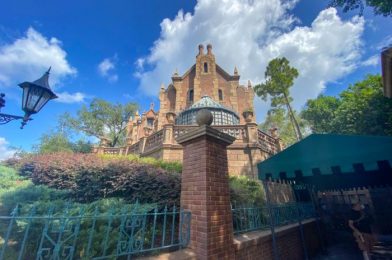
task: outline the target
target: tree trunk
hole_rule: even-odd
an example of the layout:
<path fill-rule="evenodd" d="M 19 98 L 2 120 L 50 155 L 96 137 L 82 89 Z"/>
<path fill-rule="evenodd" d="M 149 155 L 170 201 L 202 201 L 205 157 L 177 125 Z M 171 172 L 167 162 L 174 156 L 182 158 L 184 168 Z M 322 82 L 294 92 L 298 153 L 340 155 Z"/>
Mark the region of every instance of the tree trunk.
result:
<path fill-rule="evenodd" d="M 289 102 L 287 95 L 284 93 L 283 93 L 286 103 L 286 105 L 288 109 L 291 120 L 292 123 L 295 130 L 296 136 L 298 141 L 302 140 L 302 134 L 299 127 L 298 123 L 295 117 Z"/>

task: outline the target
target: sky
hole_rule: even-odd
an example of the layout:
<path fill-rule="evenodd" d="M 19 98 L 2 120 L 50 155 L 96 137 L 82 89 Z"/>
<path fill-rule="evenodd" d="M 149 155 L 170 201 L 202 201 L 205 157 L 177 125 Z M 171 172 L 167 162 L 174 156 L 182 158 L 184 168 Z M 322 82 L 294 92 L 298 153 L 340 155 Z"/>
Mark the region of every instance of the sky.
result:
<path fill-rule="evenodd" d="M 357 11 L 342 13 L 340 9 L 328 8 L 328 0 L 184 0 L 114 1 L 92 0 L 80 1 L 0 0 L 0 92 L 6 93 L 6 105 L 0 112 L 9 114 L 22 115 L 21 104 L 22 91 L 17 84 L 38 79 L 51 65 L 50 84 L 59 98 L 50 102 L 20 131 L 20 121 L 13 121 L 5 125 L 0 125 L 0 160 L 11 156 L 17 147 L 28 151 L 39 142 L 41 136 L 56 130 L 58 117 L 65 112 L 73 114 L 93 99 L 99 98 L 118 103 L 137 102 L 141 112 L 147 110 L 152 102 L 159 108 L 158 93 L 161 84 L 168 85 L 175 70 L 181 74 L 194 64 L 198 44 L 212 44 L 217 63 L 231 74 L 237 66 L 240 76 L 240 83 L 246 84 L 249 79 L 253 85 L 262 82 L 267 64 L 273 58 L 285 56 L 300 74 L 291 90 L 294 108 L 301 111 L 308 99 L 315 98 L 320 94 L 337 95 L 351 84 L 362 79 L 369 73 L 380 73 L 380 49 L 392 43 L 392 17 L 374 16 L 372 8 L 366 8 L 363 16 L 359 17 Z M 264 120 L 270 104 L 255 97 L 255 110 L 257 122 Z"/>

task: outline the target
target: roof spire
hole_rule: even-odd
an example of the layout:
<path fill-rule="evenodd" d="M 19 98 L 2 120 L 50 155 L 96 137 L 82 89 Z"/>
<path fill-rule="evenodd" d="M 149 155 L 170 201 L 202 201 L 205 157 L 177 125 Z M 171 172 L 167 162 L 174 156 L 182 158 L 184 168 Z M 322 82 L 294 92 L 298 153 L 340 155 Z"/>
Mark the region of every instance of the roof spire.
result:
<path fill-rule="evenodd" d="M 178 73 L 178 69 L 176 67 L 174 74 L 173 72 L 173 76 L 178 76 L 179 74 Z"/>
<path fill-rule="evenodd" d="M 235 65 L 234 71 L 234 75 L 238 75 L 238 70 L 236 66 Z"/>
<path fill-rule="evenodd" d="M 251 82 L 252 81 L 248 80 L 248 88 L 251 88 L 252 86 Z"/>

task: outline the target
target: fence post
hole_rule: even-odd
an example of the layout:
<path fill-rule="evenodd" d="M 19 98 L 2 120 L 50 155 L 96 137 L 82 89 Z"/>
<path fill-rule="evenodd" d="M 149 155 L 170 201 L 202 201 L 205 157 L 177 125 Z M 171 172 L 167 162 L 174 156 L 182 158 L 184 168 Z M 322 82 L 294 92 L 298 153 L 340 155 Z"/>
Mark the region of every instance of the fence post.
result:
<path fill-rule="evenodd" d="M 269 181 L 267 185 L 267 181 L 262 181 L 266 195 L 267 208 L 268 208 L 270 219 L 270 227 L 272 239 L 272 243 L 273 249 L 274 260 L 279 260 L 279 256 L 278 251 L 276 238 L 275 231 L 275 216 L 271 203 L 271 196 L 269 188 L 270 184 L 269 186 Z"/>
<path fill-rule="evenodd" d="M 232 213 L 230 203 L 227 148 L 236 138 L 223 133 L 211 127 L 212 119 L 212 113 L 204 109 L 197 114 L 198 127 L 178 137 L 176 141 L 184 147 L 183 158 L 183 165 L 181 189 L 181 208 L 191 211 L 191 223 L 190 246 L 197 255 L 198 259 L 234 259 L 233 238 L 233 230 Z"/>

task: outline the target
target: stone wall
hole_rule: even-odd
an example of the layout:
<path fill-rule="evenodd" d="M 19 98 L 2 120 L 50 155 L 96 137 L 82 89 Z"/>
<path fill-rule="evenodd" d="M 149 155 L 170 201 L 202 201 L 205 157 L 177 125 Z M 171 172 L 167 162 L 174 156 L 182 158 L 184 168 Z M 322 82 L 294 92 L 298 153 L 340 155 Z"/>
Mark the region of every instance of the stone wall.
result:
<path fill-rule="evenodd" d="M 234 239 L 235 259 L 245 259 L 249 260 L 270 259 L 274 258 L 272 242 L 272 236 L 270 230 L 260 231 L 251 232 L 236 236 Z M 301 237 L 298 223 L 277 228 L 275 231 L 279 259 L 292 260 L 299 260 L 304 259 L 304 254 L 303 247 L 301 243 Z M 303 223 L 304 236 L 307 253 L 309 257 L 314 256 L 320 248 L 321 246 L 318 235 L 316 223 L 314 220 L 310 220 Z"/>
<path fill-rule="evenodd" d="M 265 230 L 263 231 L 258 231 L 250 232 L 235 236 L 233 241 L 234 255 L 231 259 L 242 260 L 270 260 L 274 259 L 272 243 L 272 238 L 270 230 Z M 304 259 L 304 254 L 303 247 L 301 243 L 301 237 L 298 223 L 277 228 L 275 231 L 279 259 L 288 260 L 300 260 Z M 318 252 L 321 246 L 317 230 L 316 221 L 313 219 L 304 222 L 303 225 L 304 235 L 307 253 L 310 258 Z M 190 249 L 185 249 L 174 252 L 162 254 L 157 256 L 139 258 L 145 260 L 190 260 L 199 259 L 194 251 Z"/>

